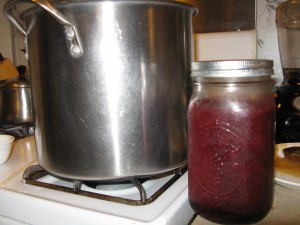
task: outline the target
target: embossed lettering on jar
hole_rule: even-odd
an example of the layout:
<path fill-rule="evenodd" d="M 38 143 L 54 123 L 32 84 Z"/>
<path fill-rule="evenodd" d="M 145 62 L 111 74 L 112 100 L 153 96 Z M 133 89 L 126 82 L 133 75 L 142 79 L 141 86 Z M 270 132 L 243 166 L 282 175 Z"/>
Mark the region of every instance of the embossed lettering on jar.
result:
<path fill-rule="evenodd" d="M 195 62 L 192 67 L 193 71 L 194 89 L 189 108 L 189 200 L 192 207 L 199 215 L 213 222 L 239 224 L 257 222 L 266 216 L 272 206 L 273 192 L 273 174 L 275 102 L 272 93 L 272 86 L 270 75 L 272 68 L 272 61 L 230 61 L 208 62 Z"/>

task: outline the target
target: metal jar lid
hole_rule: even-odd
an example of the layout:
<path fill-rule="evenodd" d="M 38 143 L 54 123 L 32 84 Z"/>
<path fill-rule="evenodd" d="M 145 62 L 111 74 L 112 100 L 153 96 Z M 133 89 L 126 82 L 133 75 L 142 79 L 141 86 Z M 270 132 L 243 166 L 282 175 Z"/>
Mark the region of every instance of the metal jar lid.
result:
<path fill-rule="evenodd" d="M 192 72 L 191 76 L 194 81 L 201 80 L 208 78 L 213 78 L 217 79 L 223 78 L 227 78 L 230 80 L 242 79 L 247 80 L 260 80 L 271 79 L 271 75 L 273 74 L 273 60 L 221 60 L 219 61 L 204 61 L 192 62 Z"/>

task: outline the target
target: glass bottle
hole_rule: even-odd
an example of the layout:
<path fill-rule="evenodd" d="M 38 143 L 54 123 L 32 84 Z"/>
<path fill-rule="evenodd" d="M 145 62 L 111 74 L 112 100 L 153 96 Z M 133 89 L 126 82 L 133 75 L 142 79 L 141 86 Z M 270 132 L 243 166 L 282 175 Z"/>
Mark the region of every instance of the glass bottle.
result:
<path fill-rule="evenodd" d="M 276 119 L 276 143 L 300 142 L 300 40 L 300 0 L 294 0 L 290 1 L 286 1 L 278 5 L 276 15 L 276 20 L 278 36 L 278 41 L 283 72 L 284 79 L 281 85 L 275 89 L 275 97 L 277 106 Z"/>
<path fill-rule="evenodd" d="M 220 61 L 198 62 L 192 63 L 192 77 L 194 86 L 189 105 L 188 119 L 189 135 L 189 151 L 188 155 L 189 171 L 189 201 L 194 211 L 204 218 L 217 223 L 235 224 L 252 223 L 259 221 L 267 215 L 272 205 L 273 199 L 273 189 L 274 169 L 275 103 L 272 91 L 271 75 L 273 71 L 273 62 L 268 60 L 243 60 L 239 61 Z"/>

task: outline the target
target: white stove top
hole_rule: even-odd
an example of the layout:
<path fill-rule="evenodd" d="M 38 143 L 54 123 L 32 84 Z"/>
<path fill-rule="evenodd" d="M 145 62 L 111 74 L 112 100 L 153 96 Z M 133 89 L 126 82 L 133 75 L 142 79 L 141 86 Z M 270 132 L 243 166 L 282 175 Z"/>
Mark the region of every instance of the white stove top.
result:
<path fill-rule="evenodd" d="M 181 225 L 188 224 L 194 215 L 193 211 L 190 207 L 188 202 L 187 179 L 187 173 L 183 174 L 172 186 L 152 203 L 140 206 L 134 206 L 111 202 L 77 195 L 26 184 L 22 178 L 24 170 L 30 166 L 36 164 L 35 146 L 33 137 L 28 137 L 14 142 L 12 154 L 7 162 L 0 166 L 0 200 L 1 204 L 0 211 L 0 224 L 11 224 L 54 225 L 65 224 L 105 225 L 109 224 L 124 225 L 131 224 L 140 225 L 144 224 L 167 225 Z M 43 179 L 53 183 L 60 182 L 57 178 L 48 176 Z M 126 190 L 125 195 L 131 195 L 134 190 L 130 189 Z M 153 192 L 151 189 L 145 188 L 148 196 Z M 144 184 L 149 187 L 155 186 L 152 182 Z M 165 182 L 169 177 L 164 177 L 158 182 Z M 124 194 L 116 194 L 121 196 Z"/>

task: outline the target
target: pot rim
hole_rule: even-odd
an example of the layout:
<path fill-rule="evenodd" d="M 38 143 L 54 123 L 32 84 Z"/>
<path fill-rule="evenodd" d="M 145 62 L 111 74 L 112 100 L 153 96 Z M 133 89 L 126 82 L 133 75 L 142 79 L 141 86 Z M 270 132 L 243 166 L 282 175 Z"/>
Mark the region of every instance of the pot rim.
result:
<path fill-rule="evenodd" d="M 143 4 L 148 3 L 146 4 L 163 5 L 177 5 L 179 6 L 189 8 L 194 10 L 193 15 L 196 15 L 198 12 L 198 10 L 193 2 L 196 0 L 108 0 L 110 1 L 104 0 L 47 0 L 50 4 L 54 6 L 58 6 L 77 3 L 84 3 L 82 4 L 89 3 L 98 3 L 102 2 L 105 3 L 109 2 L 114 3 L 126 3 L 124 2 L 135 4 Z M 34 4 L 33 3 L 30 7 L 28 6 L 22 9 L 21 7 L 20 11 L 21 15 L 26 14 L 30 11 L 35 9 L 39 9 L 40 10 L 38 6 Z M 21 0 L 10 0 L 12 1 L 19 2 L 23 0 Z"/>

